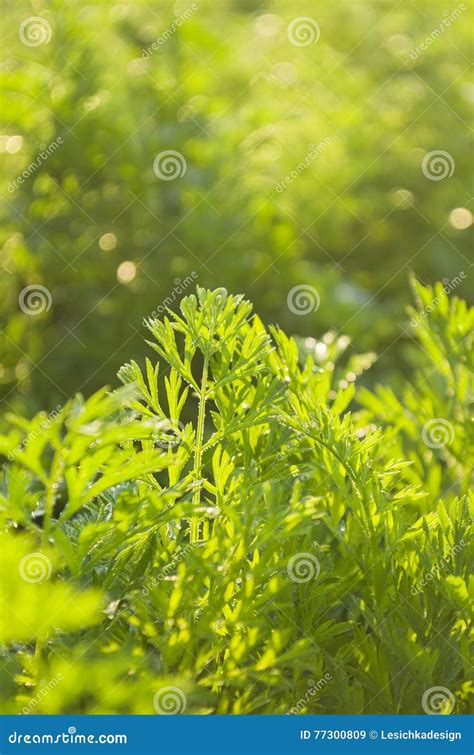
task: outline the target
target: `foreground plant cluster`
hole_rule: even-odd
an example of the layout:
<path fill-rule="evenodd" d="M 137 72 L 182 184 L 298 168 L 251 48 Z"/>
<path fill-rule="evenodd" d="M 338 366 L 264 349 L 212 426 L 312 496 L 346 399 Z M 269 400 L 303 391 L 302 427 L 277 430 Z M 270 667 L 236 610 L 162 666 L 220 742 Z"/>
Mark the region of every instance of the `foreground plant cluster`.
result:
<path fill-rule="evenodd" d="M 277 327 L 266 328 L 243 297 L 201 289 L 181 301 L 180 313 L 147 322 L 150 342 L 160 361 L 147 360 L 143 368 L 132 360 L 119 371 L 122 388 L 72 400 L 51 415 L 40 414 L 31 421 L 10 415 L 10 430 L 0 438 L 3 467 L 0 490 L 2 591 L 0 617 L 2 712 L 33 713 L 460 713 L 469 711 L 469 638 L 471 627 L 468 574 L 470 537 L 469 490 L 473 435 L 468 413 L 472 389 L 472 313 L 459 298 L 448 299 L 440 284 L 434 290 L 414 284 L 420 312 L 411 312 L 419 345 L 417 370 L 403 388 L 355 389 L 356 378 L 373 362 L 374 355 L 346 356 L 347 340 L 329 333 L 320 341 L 291 339 Z"/>

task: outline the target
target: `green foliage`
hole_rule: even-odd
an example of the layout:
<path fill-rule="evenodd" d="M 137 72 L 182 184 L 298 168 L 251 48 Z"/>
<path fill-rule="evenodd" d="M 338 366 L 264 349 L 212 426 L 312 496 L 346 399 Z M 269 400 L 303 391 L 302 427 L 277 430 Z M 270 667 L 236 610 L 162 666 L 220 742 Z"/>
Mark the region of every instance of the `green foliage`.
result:
<path fill-rule="evenodd" d="M 471 50 L 472 9 L 470 5 L 414 59 L 412 52 L 447 19 L 443 0 L 326 2 L 311 8 L 294 0 L 222 0 L 218 3 L 200 2 L 181 24 L 175 20 L 194 4 L 165 0 L 81 3 L 19 1 L 5 4 L 5 60 L 0 73 L 4 124 L 0 141 L 3 195 L 0 234 L 0 390 L 11 404 L 17 385 L 32 414 L 40 406 L 49 409 L 81 389 L 89 396 L 133 353 L 143 360 L 146 352 L 139 335 L 140 320 L 173 293 L 176 283 L 196 274 L 200 285 L 244 292 L 257 303 L 264 322 L 278 322 L 288 332 L 312 337 L 332 327 L 350 335 L 361 350 L 382 350 L 397 339 L 384 360 L 385 370 L 406 358 L 407 338 L 396 329 L 406 303 L 405 272 L 410 266 L 426 282 L 466 274 L 459 291 L 469 297 L 470 232 L 449 225 L 450 212 L 466 204 L 473 164 L 467 126 L 471 119 L 472 89 L 467 64 Z M 289 289 L 304 282 L 318 288 L 322 304 L 317 312 L 305 318 L 295 316 L 285 304 Z M 52 293 L 51 310 L 32 318 L 19 309 L 18 298 L 24 286 L 41 283 Z M 154 158 L 165 149 L 180 152 L 188 163 L 186 173 L 173 181 L 160 180 L 153 171 Z M 288 23 L 310 12 L 321 31 L 318 43 L 299 48 L 288 40 Z M 421 169 L 423 157 L 433 149 L 448 152 L 455 164 L 454 174 L 438 182 L 427 179 Z M 18 36 L 20 22 L 34 15 L 45 19 L 52 29 L 49 44 L 27 47 Z M 136 264 L 135 280 L 117 284 L 117 267 L 126 260 Z M 45 161 L 37 157 L 61 137 L 62 142 Z M 19 184 L 16 179 L 35 162 L 34 171 Z M 165 42 L 151 47 L 170 28 Z"/>
<path fill-rule="evenodd" d="M 471 311 L 458 299 L 445 297 L 416 330 L 420 340 L 419 371 L 398 397 L 385 386 L 374 393 L 355 390 L 354 379 L 375 359 L 369 354 L 344 362 L 345 339 L 297 342 L 278 328 L 266 329 L 244 297 L 200 288 L 181 302 L 180 312 L 147 321 L 151 344 L 162 363 L 132 361 L 119 371 L 122 389 L 68 402 L 52 419 L 41 415 L 30 422 L 11 416 L 0 446 L 5 459 L 0 490 L 0 512 L 5 546 L 2 552 L 2 608 L 9 607 L 0 629 L 4 660 L 1 690 L 3 712 L 63 713 L 160 713 L 160 695 L 170 687 L 182 709 L 192 713 L 421 713 L 424 691 L 439 685 L 450 690 L 455 712 L 468 712 L 473 697 L 469 677 L 472 581 L 468 580 L 472 505 L 468 487 L 472 450 L 468 408 L 472 390 Z M 415 284 L 420 313 L 441 292 Z M 428 422 L 443 420 L 443 441 Z"/>

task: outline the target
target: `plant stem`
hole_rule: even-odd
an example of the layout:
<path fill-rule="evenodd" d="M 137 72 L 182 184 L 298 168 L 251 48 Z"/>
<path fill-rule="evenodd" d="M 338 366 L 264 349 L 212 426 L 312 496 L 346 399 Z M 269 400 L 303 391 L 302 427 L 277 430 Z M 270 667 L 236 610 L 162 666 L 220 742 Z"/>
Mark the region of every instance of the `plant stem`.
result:
<path fill-rule="evenodd" d="M 44 636 L 38 636 L 36 640 L 34 657 L 35 661 L 35 674 L 37 680 L 41 678 L 44 658 Z"/>
<path fill-rule="evenodd" d="M 204 434 L 205 412 L 207 388 L 209 359 L 208 355 L 204 355 L 204 359 L 199 400 L 199 407 L 196 434 L 196 440 L 194 458 L 193 476 L 195 482 L 201 478 L 202 466 L 202 454 Z M 199 533 L 199 516 L 193 516 L 191 520 L 191 533 L 190 537 L 191 543 L 197 542 Z M 200 489 L 197 488 L 193 496 L 193 502 L 194 508 L 198 508 L 200 504 Z"/>
<path fill-rule="evenodd" d="M 49 535 L 54 506 L 56 490 L 56 486 L 61 477 L 62 472 L 64 465 L 64 460 L 58 452 L 56 452 L 53 459 L 48 486 L 47 487 L 45 499 L 45 506 L 43 522 L 43 540 L 44 544 L 47 544 Z"/>

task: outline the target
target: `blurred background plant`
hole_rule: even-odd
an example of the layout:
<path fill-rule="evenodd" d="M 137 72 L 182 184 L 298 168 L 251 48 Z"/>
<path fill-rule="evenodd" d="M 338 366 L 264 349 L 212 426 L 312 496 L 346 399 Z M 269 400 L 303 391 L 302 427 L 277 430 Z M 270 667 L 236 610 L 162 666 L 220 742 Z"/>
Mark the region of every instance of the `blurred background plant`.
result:
<path fill-rule="evenodd" d="M 424 282 L 462 277 L 456 294 L 469 297 L 471 216 L 467 189 L 471 167 L 468 133 L 474 90 L 468 71 L 472 13 L 464 3 L 447 10 L 444 2 L 421 0 L 400 4 L 378 0 L 349 3 L 254 2 L 250 0 L 81 3 L 37 0 L 4 5 L 6 54 L 1 67 L 3 125 L 0 144 L 3 198 L 0 245 L 0 380 L 5 407 L 52 409 L 79 389 L 88 395 L 106 382 L 128 355 L 144 356 L 141 322 L 193 276 L 202 285 L 244 292 L 256 302 L 264 322 L 277 322 L 290 333 L 318 338 L 329 328 L 349 334 L 359 351 L 387 352 L 370 373 L 383 378 L 411 356 L 410 337 L 401 325 L 408 298 L 407 271 L 411 267 Z M 304 283 L 318 290 L 321 306 L 304 318 L 287 306 L 288 289 Z M 49 297 L 34 317 L 18 305 L 25 286 L 46 287 Z"/>

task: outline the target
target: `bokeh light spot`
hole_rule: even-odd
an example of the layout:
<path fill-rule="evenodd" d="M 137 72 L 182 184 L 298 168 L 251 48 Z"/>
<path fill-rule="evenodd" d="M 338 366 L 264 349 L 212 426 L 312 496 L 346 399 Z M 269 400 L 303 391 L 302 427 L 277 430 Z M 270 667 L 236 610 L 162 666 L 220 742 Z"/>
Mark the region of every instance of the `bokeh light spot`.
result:
<path fill-rule="evenodd" d="M 118 266 L 117 273 L 117 278 L 120 283 L 125 284 L 131 283 L 135 279 L 137 272 L 137 267 L 133 262 L 129 261 L 125 261 Z"/>
<path fill-rule="evenodd" d="M 19 135 L 14 135 L 7 139 L 5 147 L 5 151 L 10 154 L 14 154 L 21 150 L 23 143 L 23 138 Z"/>
<path fill-rule="evenodd" d="M 117 243 L 117 239 L 114 233 L 106 233 L 101 236 L 99 241 L 99 245 L 102 250 L 107 251 L 111 251 L 116 247 Z"/>
<path fill-rule="evenodd" d="M 457 230 L 462 230 L 466 229 L 472 225 L 472 213 L 466 208 L 460 207 L 453 209 L 449 216 L 449 222 L 451 226 Z"/>

